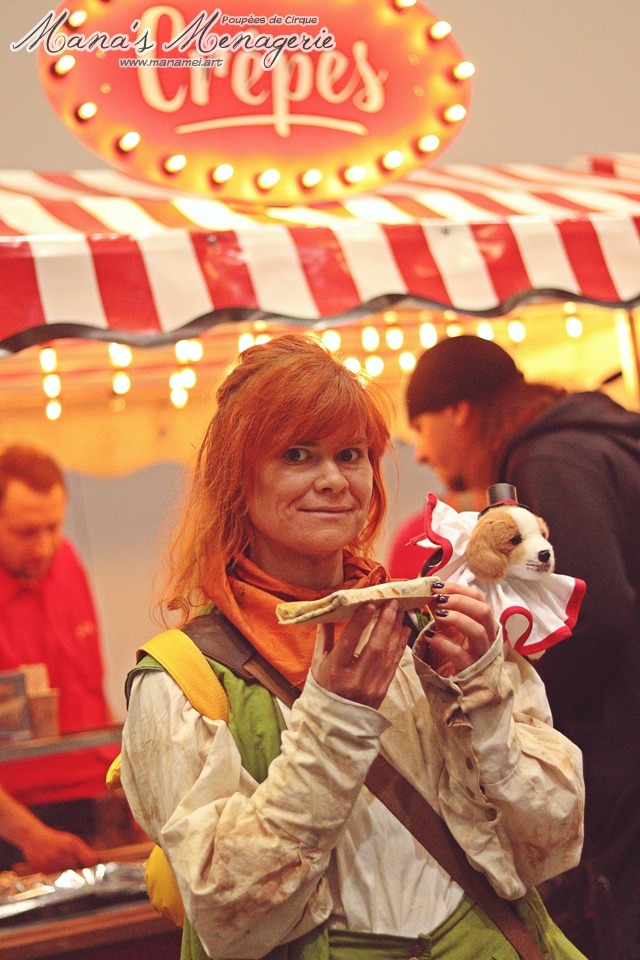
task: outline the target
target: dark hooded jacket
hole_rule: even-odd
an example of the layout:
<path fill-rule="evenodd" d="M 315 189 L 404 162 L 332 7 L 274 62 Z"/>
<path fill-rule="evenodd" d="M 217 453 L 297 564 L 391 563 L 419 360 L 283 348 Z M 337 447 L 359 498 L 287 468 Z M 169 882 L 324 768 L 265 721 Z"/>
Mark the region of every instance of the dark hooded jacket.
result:
<path fill-rule="evenodd" d="M 556 555 L 556 571 L 584 579 L 588 587 L 573 637 L 548 650 L 536 664 L 546 684 L 556 726 L 578 744 L 584 752 L 587 793 L 586 843 L 605 875 L 624 874 L 640 856 L 640 415 L 623 409 L 603 394 L 592 392 L 566 395 L 540 418 L 516 432 L 503 453 L 497 479 L 516 485 L 519 500 L 547 521 Z"/>

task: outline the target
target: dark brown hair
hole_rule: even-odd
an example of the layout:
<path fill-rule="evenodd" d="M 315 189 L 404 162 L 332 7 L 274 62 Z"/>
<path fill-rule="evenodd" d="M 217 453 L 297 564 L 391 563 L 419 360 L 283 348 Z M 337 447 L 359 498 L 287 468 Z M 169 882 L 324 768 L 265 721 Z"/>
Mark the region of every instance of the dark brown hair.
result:
<path fill-rule="evenodd" d="M 33 490 L 39 493 L 48 493 L 54 486 L 59 485 L 66 491 L 64 476 L 60 467 L 49 455 L 37 449 L 26 445 L 15 444 L 5 448 L 0 453 L 0 503 L 4 497 L 8 483 L 13 480 L 18 480 Z"/>
<path fill-rule="evenodd" d="M 555 404 L 567 391 L 563 388 L 548 384 L 516 380 L 488 398 L 472 404 L 472 414 L 475 434 L 486 449 L 491 466 L 491 476 L 497 480 L 496 472 L 501 461 L 503 453 L 512 436 L 525 425 L 536 420 Z"/>

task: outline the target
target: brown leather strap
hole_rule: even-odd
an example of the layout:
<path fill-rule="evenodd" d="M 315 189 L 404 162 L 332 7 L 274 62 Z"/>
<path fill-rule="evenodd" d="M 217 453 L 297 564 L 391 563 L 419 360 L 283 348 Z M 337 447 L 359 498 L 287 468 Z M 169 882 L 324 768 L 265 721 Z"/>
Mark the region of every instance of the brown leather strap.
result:
<path fill-rule="evenodd" d="M 382 755 L 377 755 L 364 781 L 367 787 L 409 831 L 494 923 L 523 960 L 545 960 L 544 955 L 511 904 L 497 895 L 484 875 L 472 867 L 463 851 L 442 819 L 425 799 Z M 255 650 L 241 634 L 221 614 L 211 614 L 191 622 L 187 627 L 187 632 L 206 655 L 237 670 L 240 665 L 243 676 L 250 675 L 287 706 L 292 707 L 300 692 Z M 233 641 L 231 653 L 227 647 L 230 635 Z M 198 630 L 188 629 L 200 621 Z"/>
<path fill-rule="evenodd" d="M 256 653 L 245 665 L 246 670 L 268 690 L 289 707 L 293 705 L 301 693 L 300 689 L 293 686 L 270 664 Z"/>
<path fill-rule="evenodd" d="M 246 670 L 246 663 L 255 654 L 255 650 L 239 630 L 221 613 L 215 611 L 195 617 L 181 628 L 191 639 L 204 655 L 228 667 L 235 673 L 245 679 L 251 680 L 254 676 Z"/>
<path fill-rule="evenodd" d="M 518 953 L 522 960 L 544 960 L 544 955 L 512 905 L 497 895 L 485 876 L 472 867 L 465 854 L 442 819 L 425 799 L 382 755 L 377 755 L 364 781 L 370 791 L 384 804 L 495 924 Z"/>

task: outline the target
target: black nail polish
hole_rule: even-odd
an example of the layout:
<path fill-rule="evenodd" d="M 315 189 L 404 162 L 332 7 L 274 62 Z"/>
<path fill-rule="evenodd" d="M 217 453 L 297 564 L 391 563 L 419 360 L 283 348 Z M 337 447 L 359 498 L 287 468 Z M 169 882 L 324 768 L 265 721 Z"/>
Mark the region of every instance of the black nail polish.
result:
<path fill-rule="evenodd" d="M 433 597 L 435 603 L 440 604 L 446 604 L 449 599 L 449 595 L 438 594 Z"/>
<path fill-rule="evenodd" d="M 435 580 L 437 581 L 433 581 L 431 585 L 432 589 L 437 589 L 435 590 L 443 589 L 445 584 L 441 581 L 439 580 Z"/>
<path fill-rule="evenodd" d="M 434 611 L 434 615 L 437 617 L 442 618 L 446 618 L 449 614 L 449 610 L 438 609 Z"/>
<path fill-rule="evenodd" d="M 436 631 L 434 627 L 428 627 L 426 628 L 425 628 L 422 635 L 425 637 L 429 638 L 429 639 L 435 636 Z"/>

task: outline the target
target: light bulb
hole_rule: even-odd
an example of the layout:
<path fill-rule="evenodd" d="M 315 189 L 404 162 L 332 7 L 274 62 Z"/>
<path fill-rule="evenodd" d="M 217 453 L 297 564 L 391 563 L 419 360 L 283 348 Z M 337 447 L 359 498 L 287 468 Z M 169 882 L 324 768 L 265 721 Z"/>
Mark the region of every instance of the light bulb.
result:
<path fill-rule="evenodd" d="M 51 399 L 57 398 L 61 392 L 61 380 L 58 374 L 51 373 L 44 376 L 42 383 L 43 391 L 46 396 Z"/>
<path fill-rule="evenodd" d="M 40 351 L 39 358 L 41 369 L 44 373 L 52 373 L 56 370 L 57 364 L 57 354 L 55 348 L 44 348 Z"/>
<path fill-rule="evenodd" d="M 442 40 L 450 34 L 452 29 L 450 24 L 445 21 L 436 21 L 431 27 L 429 31 L 429 36 L 436 41 Z"/>
<path fill-rule="evenodd" d="M 364 167 L 360 165 L 353 165 L 353 166 L 346 168 L 343 173 L 343 178 L 348 184 L 355 184 L 360 182 L 366 177 L 366 171 Z"/>
<path fill-rule="evenodd" d="M 398 359 L 401 370 L 406 373 L 410 373 L 415 369 L 417 361 L 415 355 L 410 352 L 404 352 L 400 354 Z"/>
<path fill-rule="evenodd" d="M 214 182 L 218 184 L 226 183 L 233 175 L 235 171 L 233 166 L 229 163 L 224 163 L 217 166 L 211 173 L 211 177 Z"/>
<path fill-rule="evenodd" d="M 170 174 L 175 174 L 183 170 L 187 164 L 187 157 L 183 154 L 176 154 L 167 158 L 164 162 L 163 166 L 165 171 Z"/>
<path fill-rule="evenodd" d="M 135 131 L 130 131 L 121 136 L 117 142 L 118 149 L 122 152 L 129 152 L 135 149 L 139 144 L 141 140 L 140 134 Z"/>
<path fill-rule="evenodd" d="M 256 183 L 261 190 L 267 190 L 271 189 L 278 184 L 281 178 L 280 172 L 274 168 L 270 168 L 265 170 L 256 177 Z"/>
<path fill-rule="evenodd" d="M 384 369 L 384 362 L 382 358 L 376 355 L 370 355 L 365 360 L 365 368 L 368 375 L 372 377 L 376 377 L 381 375 Z"/>
<path fill-rule="evenodd" d="M 362 344 L 364 349 L 368 351 L 373 351 L 379 348 L 380 342 L 380 337 L 376 327 L 368 326 L 363 328 L 361 335 Z"/>
<path fill-rule="evenodd" d="M 428 349 L 436 344 L 438 340 L 438 333 L 435 325 L 429 322 L 425 322 L 420 325 L 419 332 L 419 336 L 421 345 L 424 349 Z"/>
<path fill-rule="evenodd" d="M 336 330 L 326 330 L 321 335 L 322 342 L 328 350 L 334 352 L 340 349 L 341 345 L 341 336 Z"/>
<path fill-rule="evenodd" d="M 108 351 L 110 359 L 113 365 L 117 367 L 126 367 L 131 364 L 133 357 L 132 351 L 130 347 L 126 345 L 113 342 L 109 344 Z"/>
<path fill-rule="evenodd" d="M 131 380 L 128 374 L 123 371 L 117 371 L 112 378 L 112 388 L 114 393 L 120 396 L 125 395 L 131 388 Z"/>

